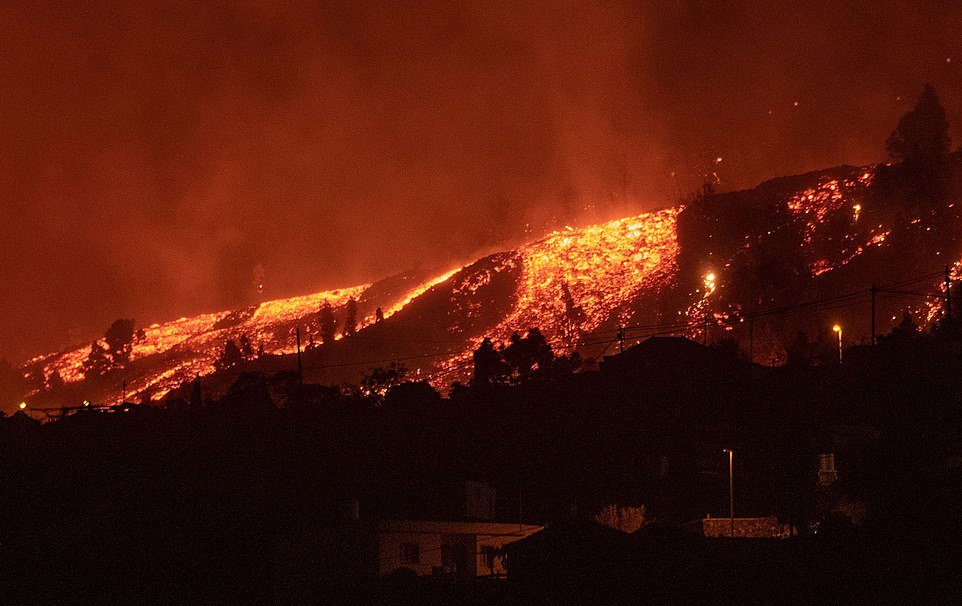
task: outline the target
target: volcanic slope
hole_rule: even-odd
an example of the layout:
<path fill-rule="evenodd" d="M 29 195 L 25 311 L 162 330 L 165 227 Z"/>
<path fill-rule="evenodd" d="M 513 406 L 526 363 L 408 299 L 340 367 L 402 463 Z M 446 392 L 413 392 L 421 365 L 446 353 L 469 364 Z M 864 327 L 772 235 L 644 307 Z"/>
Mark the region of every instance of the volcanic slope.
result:
<path fill-rule="evenodd" d="M 516 249 L 490 255 L 462 268 L 436 273 L 410 272 L 377 282 L 262 303 L 245 309 L 205 314 L 149 326 L 134 342 L 130 364 L 96 379 L 84 378 L 83 363 L 90 345 L 36 357 L 22 367 L 35 380 L 34 399 L 67 403 L 82 397 L 108 402 L 120 399 L 120 383 L 126 379 L 128 399 L 147 394 L 157 398 L 198 375 L 219 375 L 223 385 L 243 370 L 294 371 L 295 329 L 300 328 L 303 347 L 302 365 L 305 381 L 335 384 L 358 381 L 368 369 L 403 363 L 410 378 L 424 378 L 442 388 L 471 376 L 471 353 L 485 336 L 502 343 L 515 331 L 538 327 L 558 354 L 577 350 L 584 360 L 615 352 L 619 326 L 627 346 L 653 334 L 679 334 L 714 342 L 730 337 L 744 346 L 750 339 L 756 360 L 780 362 L 800 329 L 823 341 L 826 326 L 842 321 L 849 339 L 865 339 L 870 330 L 862 295 L 830 303 L 798 306 L 806 301 L 826 301 L 869 286 L 926 276 L 914 289 L 936 295 L 941 281 L 933 275 L 948 264 L 956 275 L 960 253 L 959 154 L 951 157 L 946 188 L 937 196 L 921 195 L 901 166 L 842 167 L 768 181 L 751 190 L 694 196 L 678 206 L 584 227 L 566 227 Z M 907 298 L 888 293 L 879 299 L 879 332 L 884 332 L 908 310 L 923 324 L 938 319 L 939 307 L 934 297 Z M 342 326 L 348 299 L 358 300 L 359 331 L 321 346 L 316 311 L 327 301 Z M 264 356 L 218 372 L 214 365 L 227 340 L 238 340 L 244 334 Z M 55 371 L 67 384 L 52 391 L 38 385 L 41 374 L 48 384 Z M 375 308 L 382 307 L 386 319 L 376 323 Z M 744 319 L 757 314 L 749 330 Z"/>

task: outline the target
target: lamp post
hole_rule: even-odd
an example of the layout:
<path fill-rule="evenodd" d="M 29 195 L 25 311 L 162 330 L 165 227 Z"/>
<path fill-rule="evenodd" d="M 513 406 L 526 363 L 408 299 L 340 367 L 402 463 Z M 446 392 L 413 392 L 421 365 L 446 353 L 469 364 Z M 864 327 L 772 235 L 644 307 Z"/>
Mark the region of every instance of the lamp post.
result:
<path fill-rule="evenodd" d="M 831 329 L 836 333 L 837 333 L 838 353 L 839 364 L 841 365 L 843 360 L 843 349 L 842 332 L 842 328 L 839 324 L 835 324 Z"/>
<path fill-rule="evenodd" d="M 729 470 L 729 505 L 730 537 L 734 538 L 734 510 L 733 487 L 733 451 L 730 449 L 725 449 L 722 451 L 728 454 Z"/>

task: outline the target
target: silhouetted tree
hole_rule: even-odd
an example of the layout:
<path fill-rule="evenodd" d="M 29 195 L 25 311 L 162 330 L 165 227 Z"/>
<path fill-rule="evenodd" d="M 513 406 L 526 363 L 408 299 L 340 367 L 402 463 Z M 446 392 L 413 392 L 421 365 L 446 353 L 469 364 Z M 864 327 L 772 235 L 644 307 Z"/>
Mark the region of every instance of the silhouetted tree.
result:
<path fill-rule="evenodd" d="M 83 374 L 87 379 L 103 376 L 111 369 L 111 362 L 107 348 L 96 341 L 91 343 L 91 347 L 87 357 L 83 363 Z"/>
<path fill-rule="evenodd" d="M 565 317 L 568 331 L 570 332 L 579 328 L 586 318 L 583 308 L 577 305 L 574 300 L 569 288 L 567 282 L 562 282 L 561 286 L 563 302 L 565 306 Z"/>
<path fill-rule="evenodd" d="M 384 315 L 383 311 L 381 307 L 377 307 L 375 314 L 375 323 L 379 323 L 383 321 L 384 319 Z"/>
<path fill-rule="evenodd" d="M 525 337 L 521 338 L 517 332 L 513 333 L 510 338 L 510 344 L 502 351 L 502 357 L 509 367 L 515 380 L 520 382 L 530 378 L 535 370 L 546 372 L 550 371 L 553 355 L 549 345 L 539 329 L 531 328 Z"/>
<path fill-rule="evenodd" d="M 245 360 L 250 360 L 254 359 L 254 352 L 252 342 L 246 334 L 242 334 L 239 339 L 239 348 L 241 352 L 242 358 Z"/>
<path fill-rule="evenodd" d="M 201 385 L 201 380 L 199 374 L 193 381 L 192 383 L 189 402 L 190 407 L 195 408 L 199 408 L 203 405 Z"/>
<path fill-rule="evenodd" d="M 124 366 L 129 362 L 135 333 L 133 319 L 118 319 L 108 328 L 105 334 L 105 340 L 109 354 L 112 360 L 113 366 L 118 367 Z"/>
<path fill-rule="evenodd" d="M 509 367 L 502 359 L 500 354 L 495 348 L 490 338 L 485 337 L 480 345 L 473 353 L 474 370 L 472 382 L 473 385 L 484 385 L 494 383 L 504 383 L 510 371 Z"/>
<path fill-rule="evenodd" d="M 331 304 L 325 300 L 318 313 L 318 321 L 320 328 L 321 340 L 323 344 L 334 343 L 337 325 Z"/>
<path fill-rule="evenodd" d="M 60 374 L 58 370 L 54 369 L 47 377 L 46 383 L 49 390 L 53 391 L 57 391 L 63 388 L 65 384 L 65 382 Z"/>
<path fill-rule="evenodd" d="M 404 382 L 407 371 L 402 363 L 392 362 L 387 368 L 377 367 L 370 370 L 361 380 L 361 386 L 366 395 L 383 395 L 390 389 Z"/>
<path fill-rule="evenodd" d="M 547 372 L 551 370 L 555 358 L 551 348 L 546 339 L 538 327 L 532 327 L 526 336 L 528 354 L 534 361 L 534 367 L 538 370 Z"/>
<path fill-rule="evenodd" d="M 241 350 L 233 340 L 228 339 L 220 356 L 215 362 L 215 367 L 219 370 L 223 370 L 231 368 L 237 365 L 243 360 L 243 356 Z"/>
<path fill-rule="evenodd" d="M 948 124 L 945 112 L 932 86 L 926 84 L 914 108 L 900 118 L 898 125 L 886 142 L 887 150 L 891 158 L 898 161 L 917 162 L 927 164 L 942 161 L 949 152 L 951 142 L 948 132 Z"/>
<path fill-rule="evenodd" d="M 920 336 L 921 332 L 911 313 L 904 311 L 902 319 L 898 325 L 893 328 L 891 332 L 883 337 L 883 341 L 902 343 L 912 340 Z"/>
<path fill-rule="evenodd" d="M 500 352 L 501 357 L 508 366 L 511 373 L 516 373 L 519 367 L 524 364 L 524 348 L 521 335 L 518 331 L 514 331 L 510 336 L 508 345 L 503 347 Z"/>
<path fill-rule="evenodd" d="M 345 305 L 345 317 L 342 331 L 345 336 L 353 335 L 356 331 L 357 323 L 357 302 L 352 296 Z"/>
<path fill-rule="evenodd" d="M 572 374 L 581 368 L 582 362 L 581 356 L 577 351 L 573 351 L 570 355 L 561 355 L 554 358 L 551 364 L 551 374 L 557 377 Z"/>

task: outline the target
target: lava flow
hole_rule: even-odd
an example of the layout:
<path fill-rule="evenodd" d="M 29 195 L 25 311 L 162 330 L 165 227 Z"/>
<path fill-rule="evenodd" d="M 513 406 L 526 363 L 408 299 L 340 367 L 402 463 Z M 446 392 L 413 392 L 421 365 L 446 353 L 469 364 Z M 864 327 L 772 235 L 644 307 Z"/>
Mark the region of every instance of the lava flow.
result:
<path fill-rule="evenodd" d="M 204 314 L 149 326 L 134 341 L 129 364 L 111 372 L 95 397 L 114 402 L 121 393 L 111 385 L 125 378 L 128 393 L 159 397 L 199 375 L 211 374 L 226 342 L 242 338 L 278 363 L 264 368 L 293 368 L 278 356 L 295 353 L 295 329 L 300 328 L 304 345 L 313 349 L 320 335 L 317 311 L 329 303 L 342 327 L 349 299 L 357 301 L 358 332 L 344 331 L 311 355 L 312 369 L 329 369 L 315 379 L 336 384 L 354 381 L 371 365 L 387 366 L 392 360 L 418 359 L 414 373 L 443 389 L 470 376 L 471 353 L 485 336 L 504 344 L 513 334 L 537 327 L 558 354 L 579 351 L 584 358 L 607 354 L 620 326 L 634 327 L 630 343 L 654 333 L 704 336 L 712 325 L 730 332 L 744 310 L 744 281 L 762 270 L 782 267 L 773 261 L 793 257 L 789 268 L 802 267 L 797 273 L 778 271 L 766 280 L 787 280 L 794 293 L 814 280 L 832 280 L 833 288 L 843 287 L 849 276 L 838 274 L 856 258 L 889 244 L 898 217 L 875 203 L 869 192 L 878 168 L 839 168 L 761 185 L 754 190 L 735 192 L 707 207 L 707 221 L 695 216 L 681 229 L 687 208 L 678 206 L 584 227 L 566 227 L 511 251 L 493 254 L 466 267 L 420 277 L 404 274 L 377 282 L 262 303 L 245 309 Z M 23 366 L 24 374 L 43 375 L 49 387 L 56 373 L 68 386 L 81 384 L 90 344 L 33 359 Z M 730 216 L 759 217 L 759 204 L 770 204 L 766 217 L 744 226 Z M 768 327 L 772 352 L 785 348 L 776 328 Z M 755 304 L 773 306 L 781 302 L 775 295 Z M 377 308 L 382 309 L 385 326 L 377 329 Z M 931 321 L 934 312 L 925 308 L 920 315 Z"/>
<path fill-rule="evenodd" d="M 485 336 L 504 343 L 515 332 L 537 327 L 557 352 L 578 348 L 581 338 L 592 333 L 607 321 L 618 322 L 626 318 L 612 318 L 625 304 L 643 293 L 656 293 L 670 284 L 677 270 L 676 220 L 681 208 L 671 208 L 581 228 L 566 227 L 536 242 L 523 246 L 492 271 L 502 271 L 509 266 L 520 270 L 511 311 L 484 335 L 474 335 L 473 347 Z M 468 376 L 467 362 L 471 357 L 471 348 L 440 362 L 437 384 L 442 387 Z M 486 283 L 489 273 L 481 274 L 481 279 L 467 285 L 466 289 L 476 289 Z M 458 296 L 465 286 L 454 291 Z"/>

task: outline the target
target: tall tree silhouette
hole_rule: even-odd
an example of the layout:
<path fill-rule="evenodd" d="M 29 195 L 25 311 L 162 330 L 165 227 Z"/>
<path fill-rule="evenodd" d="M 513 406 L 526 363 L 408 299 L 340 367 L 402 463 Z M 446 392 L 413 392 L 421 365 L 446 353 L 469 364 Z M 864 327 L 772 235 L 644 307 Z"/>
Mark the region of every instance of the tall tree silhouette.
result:
<path fill-rule="evenodd" d="M 58 370 L 54 369 L 47 377 L 46 380 L 47 388 L 52 391 L 57 391 L 63 388 L 65 384 L 65 382 Z"/>
<path fill-rule="evenodd" d="M 243 359 L 242 351 L 233 340 L 228 339 L 220 356 L 215 362 L 215 367 L 219 370 L 225 370 L 233 367 L 240 363 Z"/>
<path fill-rule="evenodd" d="M 108 352 L 112 360 L 113 366 L 124 366 L 129 362 L 135 333 L 133 319 L 119 319 L 114 321 L 105 333 L 105 340 Z"/>
<path fill-rule="evenodd" d="M 481 385 L 504 382 L 510 372 L 508 366 L 502 359 L 500 354 L 495 348 L 490 338 L 485 337 L 480 345 L 473 353 L 474 370 L 472 384 Z"/>
<path fill-rule="evenodd" d="M 900 118 L 898 125 L 888 139 L 886 144 L 889 155 L 894 160 L 928 164 L 941 161 L 948 154 L 951 142 L 948 132 L 948 124 L 945 112 L 932 86 L 926 84 L 914 108 Z"/>
<path fill-rule="evenodd" d="M 331 304 L 326 300 L 321 307 L 318 314 L 318 322 L 320 327 L 321 337 L 322 344 L 332 343 L 335 339 L 337 324 Z"/>
<path fill-rule="evenodd" d="M 585 313 L 582 307 L 576 304 L 568 286 L 567 282 L 562 282 L 561 286 L 562 294 L 562 299 L 565 306 L 565 316 L 567 331 L 569 334 L 577 330 L 586 319 Z"/>
<path fill-rule="evenodd" d="M 239 347 L 243 360 L 250 360 L 254 359 L 255 355 L 252 343 L 250 339 L 246 334 L 242 334 L 239 339 Z"/>
<path fill-rule="evenodd" d="M 345 317 L 342 331 L 345 336 L 353 335 L 356 331 L 357 323 L 357 302 L 352 296 L 345 305 Z"/>
<path fill-rule="evenodd" d="M 198 374 L 192 382 L 189 404 L 192 408 L 200 408 L 203 404 L 201 384 L 200 376 Z"/>
<path fill-rule="evenodd" d="M 87 358 L 83 361 L 83 373 L 86 378 L 95 378 L 105 375 L 111 368 L 111 362 L 108 349 L 95 340 L 91 345 Z"/>
<path fill-rule="evenodd" d="M 897 202 L 897 208 L 902 208 L 916 218 L 946 211 L 950 176 L 948 157 L 951 141 L 948 134 L 948 124 L 945 112 L 934 90 L 930 85 L 926 85 L 913 109 L 901 117 L 897 126 L 887 141 L 887 149 L 891 158 L 901 163 L 891 167 L 882 167 L 879 172 L 880 181 L 889 198 Z M 951 226 L 957 225 L 958 219 L 957 210 L 940 220 L 933 221 L 924 228 L 941 235 L 953 235 Z M 916 235 L 915 245 L 924 247 L 929 240 L 920 230 Z"/>
<path fill-rule="evenodd" d="M 537 370 L 544 372 L 549 371 L 553 360 L 553 356 L 550 346 L 538 328 L 531 328 L 523 339 L 517 332 L 511 334 L 510 343 L 502 352 L 503 359 L 509 366 L 515 379 L 519 382 L 526 380 Z"/>

